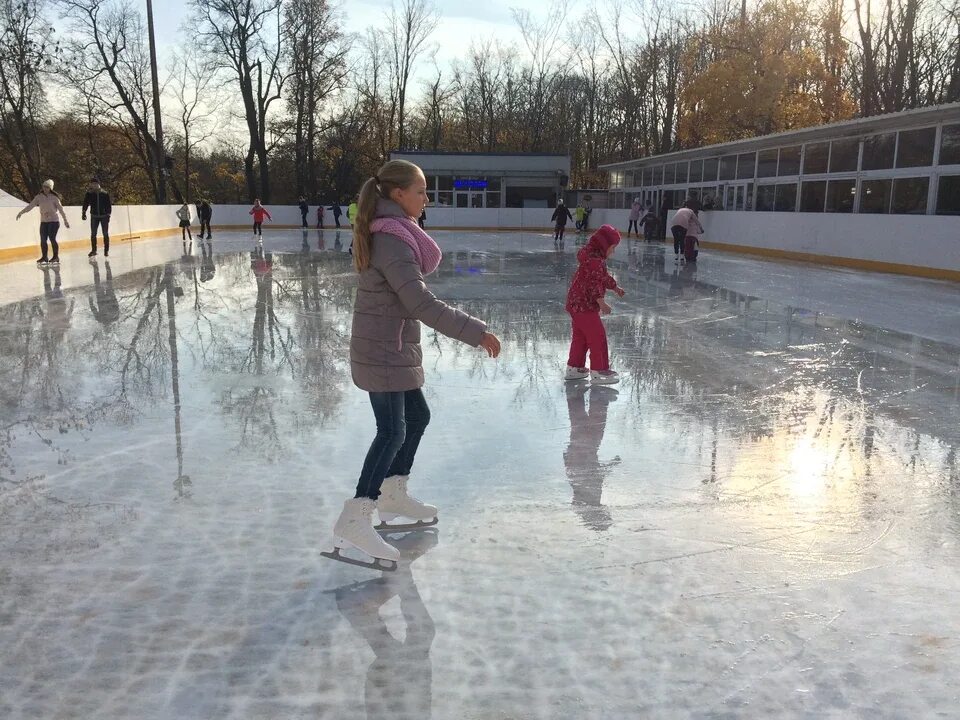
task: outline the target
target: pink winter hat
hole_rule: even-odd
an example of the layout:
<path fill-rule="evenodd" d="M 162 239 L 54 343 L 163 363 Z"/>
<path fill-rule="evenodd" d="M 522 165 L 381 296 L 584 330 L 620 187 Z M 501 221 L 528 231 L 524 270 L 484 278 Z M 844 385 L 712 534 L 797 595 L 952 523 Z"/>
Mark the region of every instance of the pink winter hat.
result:
<path fill-rule="evenodd" d="M 604 224 L 598 228 L 596 232 L 591 237 L 589 243 L 606 253 L 610 248 L 619 244 L 621 240 L 621 236 L 618 230 L 610 224 Z"/>

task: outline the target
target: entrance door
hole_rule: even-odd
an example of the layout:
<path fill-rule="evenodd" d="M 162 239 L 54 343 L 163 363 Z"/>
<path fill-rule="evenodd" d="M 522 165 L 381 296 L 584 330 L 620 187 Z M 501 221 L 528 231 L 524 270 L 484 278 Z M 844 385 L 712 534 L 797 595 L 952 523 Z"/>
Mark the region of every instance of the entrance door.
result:
<path fill-rule="evenodd" d="M 455 207 L 460 208 L 484 208 L 485 192 L 478 190 L 459 190 L 455 192 Z"/>

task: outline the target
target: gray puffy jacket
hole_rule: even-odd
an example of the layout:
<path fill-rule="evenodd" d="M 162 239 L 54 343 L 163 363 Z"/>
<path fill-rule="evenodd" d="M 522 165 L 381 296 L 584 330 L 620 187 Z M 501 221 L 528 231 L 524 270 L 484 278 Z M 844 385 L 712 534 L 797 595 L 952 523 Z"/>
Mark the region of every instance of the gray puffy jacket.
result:
<path fill-rule="evenodd" d="M 426 287 L 422 273 L 412 250 L 403 240 L 386 233 L 374 233 L 371 239 L 371 265 L 360 274 L 353 318 L 350 352 L 353 381 L 361 389 L 370 392 L 392 392 L 416 389 L 424 384 L 422 360 L 420 321 L 446 335 L 474 347 L 478 346 L 486 327 L 485 323 L 448 305 L 434 296 Z M 394 201 L 379 199 L 375 217 L 406 217 L 402 209 Z"/>

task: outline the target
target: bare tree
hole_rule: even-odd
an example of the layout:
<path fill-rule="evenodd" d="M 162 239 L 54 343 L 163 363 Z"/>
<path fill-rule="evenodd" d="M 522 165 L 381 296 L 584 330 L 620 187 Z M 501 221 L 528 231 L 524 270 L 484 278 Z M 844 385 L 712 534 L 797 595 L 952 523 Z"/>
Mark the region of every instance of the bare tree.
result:
<path fill-rule="evenodd" d="M 188 203 L 191 198 L 191 160 L 194 150 L 212 138 L 218 132 L 218 110 L 222 96 L 217 89 L 212 69 L 189 43 L 185 43 L 172 58 L 169 76 L 168 87 L 177 101 L 175 119 L 183 133 L 185 187 L 184 196 Z"/>
<path fill-rule="evenodd" d="M 25 197 L 37 191 L 42 180 L 43 158 L 39 137 L 41 123 L 45 120 L 47 105 L 42 79 L 44 73 L 53 70 L 59 51 L 59 42 L 54 41 L 54 30 L 43 17 L 43 0 L 0 0 L 0 142 L 7 160 L 0 163 L 0 176 L 5 184 Z"/>
<path fill-rule="evenodd" d="M 150 181 L 156 202 L 162 202 L 164 195 L 158 183 L 156 140 L 151 123 L 152 101 L 148 52 L 144 42 L 146 36 L 142 16 L 128 5 L 109 6 L 106 0 L 58 0 L 73 23 L 69 61 L 61 72 L 71 86 L 92 100 L 102 118 L 113 123 L 122 130 Z M 100 160 L 94 156 L 93 162 L 99 166 Z"/>
<path fill-rule="evenodd" d="M 351 42 L 338 29 L 339 20 L 327 0 L 304 0 L 298 4 L 290 3 L 285 6 L 283 28 L 286 39 L 285 49 L 290 76 L 289 92 L 287 102 L 293 125 L 296 182 L 299 193 L 305 192 L 312 198 L 316 198 L 319 190 L 317 168 L 318 137 L 323 128 L 321 124 L 325 100 L 345 86 L 347 77 L 347 56 Z"/>
<path fill-rule="evenodd" d="M 544 137 L 547 116 L 553 109 L 553 100 L 558 86 L 559 68 L 565 61 L 559 54 L 563 48 L 563 22 L 568 14 L 570 0 L 552 0 L 542 21 L 536 21 L 528 10 L 512 8 L 511 11 L 518 26 L 531 59 L 524 78 L 526 89 L 530 99 L 525 126 L 529 132 L 529 151 L 540 151 L 545 148 Z"/>
<path fill-rule="evenodd" d="M 224 70 L 236 77 L 242 102 L 249 140 L 244 166 L 249 200 L 260 197 L 266 202 L 270 202 L 271 190 L 268 157 L 267 121 L 271 105 L 281 98 L 285 77 L 282 65 L 281 0 L 191 0 L 197 13 L 200 38 L 210 50 L 210 56 L 218 70 Z"/>
<path fill-rule="evenodd" d="M 408 84 L 414 65 L 427 48 L 426 42 L 439 23 L 439 17 L 435 8 L 429 0 L 399 0 L 399 6 L 394 4 L 391 11 L 389 31 L 390 35 L 391 61 L 393 72 L 394 95 L 397 107 L 398 143 L 399 148 L 404 148 L 406 143 L 406 113 Z"/>

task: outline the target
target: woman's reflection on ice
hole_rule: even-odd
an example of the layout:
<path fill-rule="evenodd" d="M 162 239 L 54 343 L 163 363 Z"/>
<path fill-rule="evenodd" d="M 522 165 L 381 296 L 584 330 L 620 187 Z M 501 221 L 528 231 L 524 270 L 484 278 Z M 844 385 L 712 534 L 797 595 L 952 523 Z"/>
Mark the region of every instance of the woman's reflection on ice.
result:
<path fill-rule="evenodd" d="M 376 656 L 367 671 L 365 698 L 368 720 L 425 720 L 432 717 L 432 669 L 430 653 L 435 634 L 434 623 L 423 602 L 411 573 L 411 563 L 434 547 L 439 540 L 436 527 L 412 532 L 387 534 L 383 537 L 400 551 L 401 557 L 396 572 L 384 573 L 380 578 L 352 584 L 334 590 L 338 609 L 353 628 L 368 644 Z M 406 624 L 404 637 L 400 640 L 392 635 L 379 610 L 395 597 L 399 597 L 401 613 Z"/>

